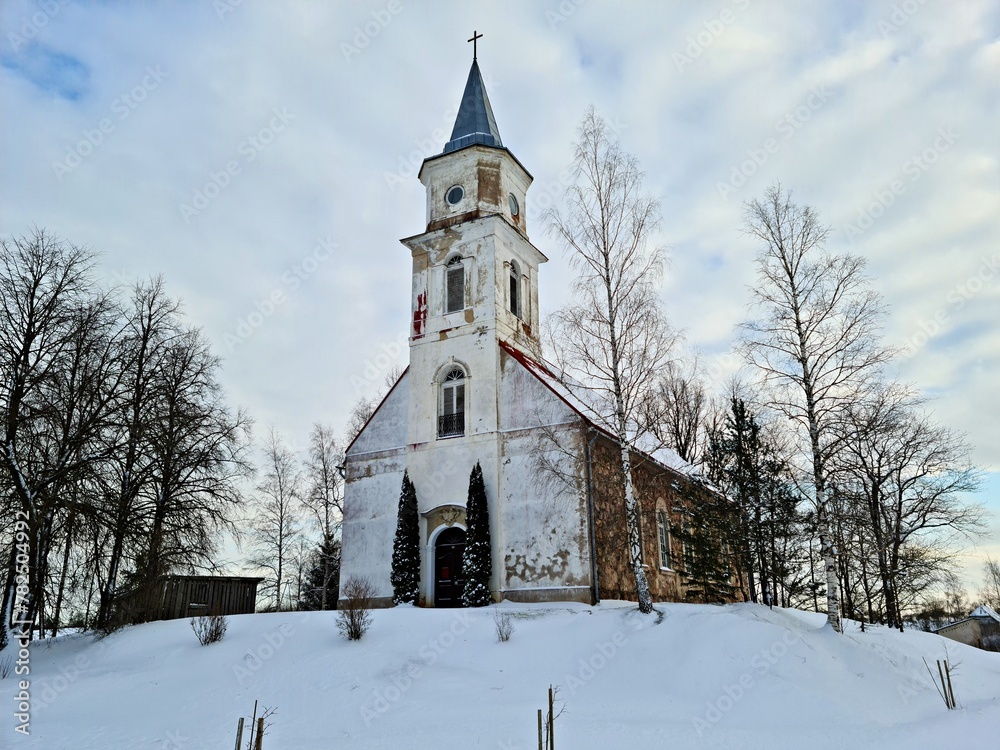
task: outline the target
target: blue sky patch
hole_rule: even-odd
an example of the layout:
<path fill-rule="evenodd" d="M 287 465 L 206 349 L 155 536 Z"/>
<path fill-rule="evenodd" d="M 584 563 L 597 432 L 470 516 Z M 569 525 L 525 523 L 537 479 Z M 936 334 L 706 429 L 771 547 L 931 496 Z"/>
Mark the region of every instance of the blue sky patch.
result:
<path fill-rule="evenodd" d="M 37 43 L 33 43 L 24 48 L 20 53 L 4 55 L 2 59 L 3 67 L 21 76 L 43 91 L 50 92 L 62 98 L 74 101 L 78 100 L 89 88 L 90 74 L 89 68 L 80 60 Z"/>

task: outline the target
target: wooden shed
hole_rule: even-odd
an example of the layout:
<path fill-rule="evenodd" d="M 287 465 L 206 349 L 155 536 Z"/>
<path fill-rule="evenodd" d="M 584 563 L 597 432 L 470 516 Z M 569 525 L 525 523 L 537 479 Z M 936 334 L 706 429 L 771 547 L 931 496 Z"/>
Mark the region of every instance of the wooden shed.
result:
<path fill-rule="evenodd" d="M 232 615 L 254 613 L 256 605 L 257 588 L 263 578 L 253 577 L 180 575 L 168 575 L 160 579 L 154 587 L 142 596 L 137 592 L 133 592 L 119 599 L 118 608 L 126 620 L 134 622 L 187 618 L 208 614 Z"/>

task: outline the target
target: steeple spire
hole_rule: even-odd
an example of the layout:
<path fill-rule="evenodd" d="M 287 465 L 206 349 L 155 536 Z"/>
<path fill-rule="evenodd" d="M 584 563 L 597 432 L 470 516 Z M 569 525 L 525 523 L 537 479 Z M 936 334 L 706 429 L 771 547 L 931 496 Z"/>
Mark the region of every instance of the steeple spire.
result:
<path fill-rule="evenodd" d="M 443 153 L 449 153 L 470 145 L 477 144 L 498 147 L 503 146 L 477 61 L 474 56 L 473 61 L 451 137 L 445 145 Z"/>

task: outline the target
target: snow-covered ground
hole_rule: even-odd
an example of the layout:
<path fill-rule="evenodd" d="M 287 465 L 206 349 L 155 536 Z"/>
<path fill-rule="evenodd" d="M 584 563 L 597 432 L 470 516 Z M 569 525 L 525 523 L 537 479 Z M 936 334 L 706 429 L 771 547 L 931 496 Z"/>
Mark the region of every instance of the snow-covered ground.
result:
<path fill-rule="evenodd" d="M 252 711 L 254 700 L 278 708 L 264 746 L 268 750 L 327 748 L 536 748 L 536 709 L 543 707 L 549 684 L 559 686 L 557 746 L 569 750 L 592 748 L 929 748 L 1000 747 L 1000 654 L 981 652 L 929 634 L 875 629 L 861 634 L 853 623 L 843 638 L 823 628 L 823 615 L 753 606 L 658 605 L 663 618 L 639 616 L 632 605 L 610 602 L 594 608 L 584 606 L 500 605 L 514 617 L 515 631 L 509 643 L 496 642 L 492 610 L 422 610 L 409 607 L 375 612 L 371 630 L 362 642 L 348 643 L 337 634 L 334 613 L 265 614 L 231 617 L 225 640 L 202 648 L 186 620 L 132 627 L 98 642 L 90 635 L 71 635 L 33 646 L 31 657 L 31 736 L 13 732 L 15 676 L 0 681 L 3 722 L 0 747 L 38 750 L 211 749 L 233 748 L 238 717 Z M 959 710 L 947 711 L 922 664 L 949 657 Z"/>

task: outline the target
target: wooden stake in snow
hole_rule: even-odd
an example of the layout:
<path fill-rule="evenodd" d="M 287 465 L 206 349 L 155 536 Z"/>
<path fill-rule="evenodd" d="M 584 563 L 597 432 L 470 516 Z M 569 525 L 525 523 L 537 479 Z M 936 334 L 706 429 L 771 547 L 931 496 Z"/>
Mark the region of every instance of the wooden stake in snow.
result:
<path fill-rule="evenodd" d="M 952 710 L 957 707 L 952 687 L 952 684 L 950 676 L 950 668 L 947 660 L 945 660 L 944 665 L 947 682 L 948 692 L 950 697 L 951 705 Z"/>
<path fill-rule="evenodd" d="M 549 710 L 548 723 L 548 728 L 549 742 L 548 746 L 549 750 L 554 750 L 554 699 L 552 686 L 550 685 L 548 692 L 548 706 Z"/>
<path fill-rule="evenodd" d="M 239 717 L 237 735 L 236 741 L 235 750 L 241 750 L 241 746 L 244 726 L 245 719 L 243 717 Z"/>

